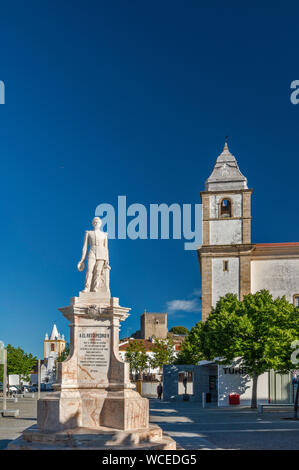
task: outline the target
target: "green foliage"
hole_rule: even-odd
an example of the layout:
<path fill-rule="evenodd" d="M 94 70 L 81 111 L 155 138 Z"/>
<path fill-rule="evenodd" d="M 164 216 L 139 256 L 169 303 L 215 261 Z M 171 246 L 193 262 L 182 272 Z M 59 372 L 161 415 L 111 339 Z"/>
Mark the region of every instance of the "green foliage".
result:
<path fill-rule="evenodd" d="M 129 362 L 130 366 L 131 373 L 136 373 L 140 375 L 148 368 L 148 358 L 146 354 L 146 350 L 144 345 L 144 341 L 140 341 L 134 340 L 136 341 L 131 342 L 128 347 L 126 351 L 125 357 L 127 362 Z"/>
<path fill-rule="evenodd" d="M 200 335 L 201 350 L 205 359 L 212 359 L 216 357 L 222 357 L 220 362 L 228 364 L 236 357 L 242 357 L 243 365 L 251 376 L 259 375 L 271 369 L 284 373 L 290 371 L 294 366 L 291 362 L 291 355 L 293 351 L 290 343 L 299 338 L 299 315 L 293 305 L 287 301 L 285 297 L 273 299 L 272 295 L 266 290 L 262 290 L 254 294 L 248 294 L 242 301 L 238 300 L 236 295 L 228 294 L 220 299 L 203 326 Z"/>
<path fill-rule="evenodd" d="M 186 327 L 182 326 L 174 326 L 168 331 L 171 333 L 178 335 L 186 335 L 190 332 L 189 331 Z"/>
<path fill-rule="evenodd" d="M 201 350 L 201 344 L 200 333 L 203 326 L 203 322 L 198 322 L 190 331 L 183 343 L 180 351 L 177 357 L 174 362 L 176 364 L 192 364 L 196 365 L 203 357 Z"/>
<path fill-rule="evenodd" d="M 67 342 L 65 348 L 57 359 L 57 362 L 64 362 L 67 358 L 70 352 L 70 344 L 68 343 Z"/>
<path fill-rule="evenodd" d="M 16 348 L 9 344 L 8 343 L 7 348 L 7 375 L 12 374 L 18 374 L 21 380 L 25 380 L 28 381 L 30 377 L 30 373 L 35 364 L 36 364 L 37 358 L 30 353 L 28 354 L 23 351 L 20 347 Z M 0 381 L 3 381 L 3 365 L 0 369 Z"/>
<path fill-rule="evenodd" d="M 157 368 L 161 369 L 164 365 L 173 363 L 175 358 L 174 353 L 174 344 L 171 338 L 167 339 L 155 339 L 154 344 L 152 350 L 153 356 L 150 361 L 151 368 Z"/>
<path fill-rule="evenodd" d="M 274 299 L 267 290 L 262 290 L 256 293 L 245 295 L 243 301 L 239 301 L 236 295 L 230 293 L 219 299 L 205 323 L 198 323 L 191 330 L 183 344 L 181 352 L 175 363 L 184 364 L 197 364 L 200 359 L 215 360 L 222 364 L 230 364 L 234 359 L 240 357 L 242 365 L 253 379 L 252 407 L 256 407 L 256 388 L 258 376 L 271 369 L 281 373 L 286 373 L 297 367 L 290 361 L 293 350 L 291 343 L 299 338 L 299 309 L 297 309 L 283 297 Z"/>

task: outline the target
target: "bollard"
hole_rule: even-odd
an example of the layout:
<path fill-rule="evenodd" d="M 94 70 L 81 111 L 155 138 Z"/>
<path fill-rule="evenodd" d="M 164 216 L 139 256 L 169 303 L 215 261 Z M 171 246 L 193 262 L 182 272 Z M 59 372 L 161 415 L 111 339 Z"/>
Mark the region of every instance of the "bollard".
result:
<path fill-rule="evenodd" d="M 263 405 L 262 404 L 258 404 L 258 413 L 261 414 L 263 413 Z"/>

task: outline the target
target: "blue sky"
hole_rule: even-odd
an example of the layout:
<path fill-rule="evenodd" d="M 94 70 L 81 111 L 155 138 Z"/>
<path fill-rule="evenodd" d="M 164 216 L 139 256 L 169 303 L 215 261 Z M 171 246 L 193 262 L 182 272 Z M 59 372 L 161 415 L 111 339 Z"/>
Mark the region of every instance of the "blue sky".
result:
<path fill-rule="evenodd" d="M 0 339 L 42 356 L 44 333 L 50 333 L 53 321 L 68 337 L 68 323 L 56 308 L 69 304 L 69 299 L 82 289 L 84 276 L 75 269 L 81 253 L 84 230 L 88 229 L 97 205 L 104 202 L 116 204 L 118 195 L 126 195 L 128 204 L 137 202 L 147 206 L 151 203 L 200 203 L 200 193 L 223 146 L 225 134 L 229 136 L 229 146 L 253 190 L 253 242 L 299 241 L 298 188 L 299 107 L 290 103 L 290 83 L 299 78 L 298 61 L 298 2 L 263 2 L 211 1 L 205 5 L 196 1 L 42 1 L 2 1 L 0 19 L 0 78 L 6 85 L 6 104 L 0 106 L 1 209 L 1 318 Z M 174 304 L 180 308 L 189 305 L 192 311 L 177 310 L 168 312 L 169 327 L 180 324 L 190 327 L 200 319 L 198 292 L 200 285 L 200 274 L 196 251 L 184 251 L 183 240 L 111 240 L 110 245 L 111 289 L 122 305 L 132 308 L 131 315 L 122 328 L 122 336 L 139 328 L 139 315 L 145 311 L 165 311 L 169 301 L 193 301 L 189 304 Z"/>

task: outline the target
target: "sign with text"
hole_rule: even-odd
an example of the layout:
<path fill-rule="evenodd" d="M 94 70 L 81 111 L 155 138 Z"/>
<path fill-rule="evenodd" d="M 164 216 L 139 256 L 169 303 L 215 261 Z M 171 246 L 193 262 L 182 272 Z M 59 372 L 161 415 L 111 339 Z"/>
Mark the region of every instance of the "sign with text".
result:
<path fill-rule="evenodd" d="M 78 344 L 78 381 L 81 383 L 94 383 L 99 385 L 101 384 L 105 385 L 108 381 L 108 373 L 110 358 L 110 330 L 107 326 L 93 327 L 79 327 L 77 332 Z"/>

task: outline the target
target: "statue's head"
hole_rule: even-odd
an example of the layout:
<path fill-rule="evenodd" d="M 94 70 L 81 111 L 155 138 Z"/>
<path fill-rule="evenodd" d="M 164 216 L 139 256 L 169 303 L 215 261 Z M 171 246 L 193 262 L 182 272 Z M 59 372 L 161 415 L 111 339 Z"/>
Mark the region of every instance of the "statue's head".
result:
<path fill-rule="evenodd" d="M 102 222 L 100 218 L 98 217 L 94 217 L 92 221 L 92 226 L 93 224 L 94 229 L 99 229 L 101 228 Z"/>

